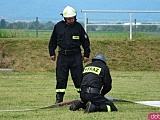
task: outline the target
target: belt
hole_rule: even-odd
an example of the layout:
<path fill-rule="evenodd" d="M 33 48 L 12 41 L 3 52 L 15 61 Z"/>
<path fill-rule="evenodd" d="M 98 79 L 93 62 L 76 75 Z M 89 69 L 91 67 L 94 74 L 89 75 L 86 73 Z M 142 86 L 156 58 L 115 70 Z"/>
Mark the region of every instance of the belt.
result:
<path fill-rule="evenodd" d="M 93 93 L 100 94 L 100 89 L 96 88 L 88 87 L 82 87 L 81 89 L 81 93 Z"/>
<path fill-rule="evenodd" d="M 76 53 L 81 51 L 80 48 L 72 49 L 61 49 L 59 46 L 59 52 L 58 50 L 59 54 L 68 55 L 72 55 Z"/>

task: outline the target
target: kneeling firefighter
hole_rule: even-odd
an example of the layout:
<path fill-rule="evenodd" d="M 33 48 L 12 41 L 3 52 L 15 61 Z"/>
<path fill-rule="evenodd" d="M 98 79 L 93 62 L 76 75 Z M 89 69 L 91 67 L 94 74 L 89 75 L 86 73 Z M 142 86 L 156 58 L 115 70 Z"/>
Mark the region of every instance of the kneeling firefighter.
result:
<path fill-rule="evenodd" d="M 83 73 L 83 77 L 81 85 L 81 91 L 80 95 L 81 101 L 77 101 L 73 104 L 70 106 L 70 110 L 74 110 L 72 111 L 78 110 L 82 107 L 85 111 L 85 113 L 96 112 L 104 111 L 106 112 L 117 111 L 117 109 L 113 103 L 107 99 L 104 95 L 110 91 L 112 87 L 112 80 L 108 66 L 106 64 L 106 59 L 103 54 L 99 54 L 92 59 L 92 63 L 87 64 L 84 69 Z"/>

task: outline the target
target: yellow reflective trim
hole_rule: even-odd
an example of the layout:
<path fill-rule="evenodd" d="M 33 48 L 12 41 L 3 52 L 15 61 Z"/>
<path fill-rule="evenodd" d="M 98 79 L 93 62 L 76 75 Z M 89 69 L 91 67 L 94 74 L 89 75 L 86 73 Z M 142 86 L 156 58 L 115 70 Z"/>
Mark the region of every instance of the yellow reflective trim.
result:
<path fill-rule="evenodd" d="M 73 9 L 72 12 L 75 13 L 77 12 Z"/>
<path fill-rule="evenodd" d="M 72 36 L 72 39 L 79 39 L 79 36 Z"/>
<path fill-rule="evenodd" d="M 65 89 L 56 89 L 56 92 L 65 92 L 67 90 Z"/>
<path fill-rule="evenodd" d="M 63 13 L 64 16 L 67 15 L 67 11 Z"/>
<path fill-rule="evenodd" d="M 85 66 L 83 73 L 88 73 L 89 72 L 99 75 L 101 71 L 102 68 L 98 67 L 90 66 L 86 67 Z"/>
<path fill-rule="evenodd" d="M 109 105 L 105 105 L 107 106 L 107 111 L 110 112 L 111 112 L 111 107 Z"/>
<path fill-rule="evenodd" d="M 76 91 L 81 91 L 81 89 L 80 88 L 76 88 Z"/>

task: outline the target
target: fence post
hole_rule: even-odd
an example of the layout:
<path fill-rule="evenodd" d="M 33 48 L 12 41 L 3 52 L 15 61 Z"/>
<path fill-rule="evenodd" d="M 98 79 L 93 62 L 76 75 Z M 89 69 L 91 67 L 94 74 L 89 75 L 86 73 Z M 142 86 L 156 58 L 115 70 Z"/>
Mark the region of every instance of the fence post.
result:
<path fill-rule="evenodd" d="M 135 20 L 135 39 L 136 37 L 136 18 Z"/>
<path fill-rule="evenodd" d="M 36 36 L 38 39 L 38 17 L 36 17 Z"/>
<path fill-rule="evenodd" d="M 87 13 L 84 13 L 84 28 L 87 34 Z"/>
<path fill-rule="evenodd" d="M 132 13 L 130 13 L 130 40 L 132 40 Z"/>

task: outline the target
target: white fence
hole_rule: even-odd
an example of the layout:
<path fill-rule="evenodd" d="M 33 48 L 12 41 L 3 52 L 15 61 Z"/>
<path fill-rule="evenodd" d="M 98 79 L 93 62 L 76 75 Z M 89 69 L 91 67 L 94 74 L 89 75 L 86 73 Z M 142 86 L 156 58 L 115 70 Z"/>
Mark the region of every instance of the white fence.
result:
<path fill-rule="evenodd" d="M 138 11 L 134 10 L 82 10 L 81 12 L 85 13 L 84 14 L 84 26 L 86 33 L 87 31 L 87 26 L 97 26 L 104 25 L 108 26 L 106 25 L 111 26 L 111 25 L 116 26 L 114 25 L 118 26 L 116 25 L 130 26 L 130 40 L 132 40 L 132 26 L 135 25 L 139 26 L 140 25 L 160 25 L 160 22 L 151 24 L 147 24 L 133 23 L 132 16 L 134 13 L 145 13 L 149 14 L 147 13 L 154 14 L 152 13 L 156 14 L 154 13 L 160 13 L 160 11 L 140 11 L 136 10 Z M 130 18 L 129 19 L 128 23 L 124 24 L 93 24 L 93 23 L 91 24 L 87 22 L 87 13 L 128 13 Z M 97 16 L 98 18 L 98 15 Z"/>

